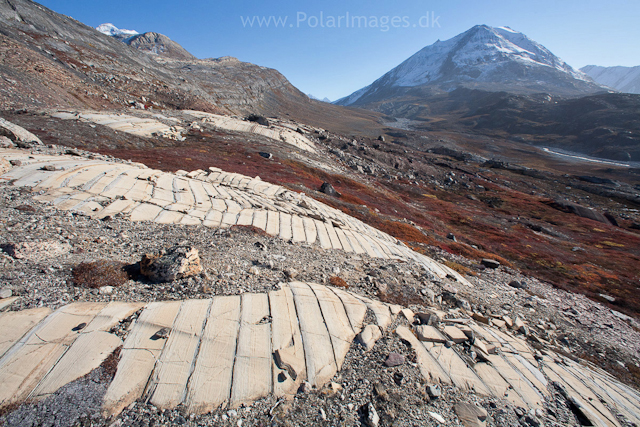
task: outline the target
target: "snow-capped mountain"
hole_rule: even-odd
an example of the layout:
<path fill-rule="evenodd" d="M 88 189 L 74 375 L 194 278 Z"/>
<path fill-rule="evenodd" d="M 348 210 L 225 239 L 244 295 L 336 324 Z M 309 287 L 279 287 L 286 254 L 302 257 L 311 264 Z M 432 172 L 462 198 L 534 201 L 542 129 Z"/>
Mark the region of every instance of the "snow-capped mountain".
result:
<path fill-rule="evenodd" d="M 104 23 L 95 28 L 98 31 L 121 41 L 148 54 L 166 57 L 183 60 L 197 59 L 178 44 L 165 35 L 153 32 L 148 32 L 141 34 L 134 30 L 119 29 L 111 23 Z"/>
<path fill-rule="evenodd" d="M 544 92 L 567 95 L 576 95 L 596 92 L 605 90 L 581 72 L 574 69 L 543 46 L 521 33 L 506 27 L 495 28 L 484 25 L 479 25 L 451 39 L 437 42 L 424 48 L 371 84 L 336 102 L 341 105 L 363 104 L 382 101 L 386 96 L 399 94 L 398 89 L 431 86 L 448 92 L 462 86 L 494 91 L 504 91 L 521 93 Z"/>
<path fill-rule="evenodd" d="M 119 38 L 124 38 L 140 34 L 134 30 L 120 29 L 111 23 L 104 23 L 95 28 L 96 30 L 106 35 L 107 35 Z"/>
<path fill-rule="evenodd" d="M 614 89 L 620 92 L 627 93 L 640 94 L 640 66 L 630 67 L 619 66 L 607 67 L 593 65 L 589 65 L 581 68 L 581 71 L 589 76 L 598 83 Z"/>

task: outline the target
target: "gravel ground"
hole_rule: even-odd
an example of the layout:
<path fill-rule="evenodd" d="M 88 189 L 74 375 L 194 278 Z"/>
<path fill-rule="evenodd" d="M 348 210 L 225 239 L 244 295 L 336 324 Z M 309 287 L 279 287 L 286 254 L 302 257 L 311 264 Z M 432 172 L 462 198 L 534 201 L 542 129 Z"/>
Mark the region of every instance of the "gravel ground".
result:
<path fill-rule="evenodd" d="M 434 305 L 446 310 L 468 302 L 473 311 L 519 317 L 527 321 L 535 335 L 561 351 L 590 357 L 625 381 L 633 383 L 631 372 L 638 364 L 640 340 L 636 321 L 618 317 L 609 309 L 580 295 L 570 294 L 510 269 L 483 269 L 477 263 L 434 250 L 435 259 L 454 261 L 468 267 L 476 276 L 468 276 L 474 288 L 435 279 L 416 264 L 381 260 L 302 244 L 287 243 L 246 227 L 219 230 L 197 227 L 132 222 L 117 216 L 107 221 L 95 220 L 34 201 L 32 191 L 1 185 L 0 192 L 0 243 L 6 250 L 0 254 L 0 288 L 8 288 L 21 299 L 12 306 L 12 310 L 44 306 L 56 308 L 73 301 L 148 301 L 193 298 L 275 290 L 281 282 L 291 279 L 328 284 L 331 277 L 337 276 L 345 280 L 350 291 L 409 306 L 418 312 L 422 307 Z M 409 426 L 442 425 L 429 412 L 441 415 L 449 426 L 459 425 L 452 408 L 455 402 L 473 402 L 488 410 L 488 426 L 536 425 L 540 420 L 549 425 L 578 425 L 573 414 L 553 387 L 544 413 L 528 414 L 499 399 L 480 399 L 475 395 L 444 387 L 440 399 L 431 399 L 426 392 L 427 387 L 415 363 L 413 351 L 392 332 L 397 324 L 405 321 L 401 315 L 369 354 L 356 342 L 352 345 L 342 369 L 333 380 L 339 390 L 312 390 L 299 393 L 291 402 L 269 397 L 237 410 L 220 409 L 210 414 L 194 417 L 180 409 L 163 412 L 144 402 L 138 402 L 124 411 L 117 420 L 104 420 L 98 416 L 99 403 L 113 374 L 113 366 L 104 366 L 65 387 L 41 402 L 24 404 L 0 418 L 0 423 L 9 426 L 185 426 L 362 425 L 371 404 L 381 419 L 380 425 Z M 204 271 L 201 275 L 164 284 L 153 284 L 138 276 L 107 293 L 73 284 L 72 271 L 79 263 L 105 259 L 130 264 L 136 264 L 145 253 L 153 253 L 178 243 L 193 245 L 198 249 Z M 390 352 L 402 354 L 406 360 L 400 367 L 388 368 L 382 364 Z M 126 321 L 112 331 L 123 338 L 126 334 Z M 515 289 L 508 284 L 514 280 L 522 282 L 528 289 Z"/>

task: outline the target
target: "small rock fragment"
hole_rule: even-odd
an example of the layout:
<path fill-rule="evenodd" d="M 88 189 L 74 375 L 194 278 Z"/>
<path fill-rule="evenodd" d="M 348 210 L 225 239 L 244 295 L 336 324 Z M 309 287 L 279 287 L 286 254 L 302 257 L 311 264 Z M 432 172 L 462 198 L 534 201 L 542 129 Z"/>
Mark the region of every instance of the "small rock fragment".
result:
<path fill-rule="evenodd" d="M 443 331 L 451 340 L 452 341 L 457 344 L 468 340 L 467 336 L 463 331 L 458 328 L 454 326 L 446 326 Z"/>
<path fill-rule="evenodd" d="M 405 360 L 404 356 L 396 352 L 390 352 L 384 364 L 388 367 L 393 367 L 398 366 L 404 364 Z"/>
<path fill-rule="evenodd" d="M 343 388 L 341 384 L 335 382 L 331 382 L 325 386 L 322 391 L 322 394 L 329 397 L 338 395 L 339 394 L 343 391 Z"/>
<path fill-rule="evenodd" d="M 312 386 L 309 382 L 305 381 L 303 381 L 300 385 L 297 391 L 297 393 L 302 393 L 300 394 L 308 393 L 312 391 Z"/>
<path fill-rule="evenodd" d="M 6 287 L 1 289 L 0 290 L 0 298 L 5 299 L 3 298 L 8 298 L 12 296 L 12 289 Z"/>
<path fill-rule="evenodd" d="M 420 325 L 415 327 L 415 331 L 417 336 L 420 341 L 443 343 L 447 340 L 435 327 L 426 325 Z"/>
<path fill-rule="evenodd" d="M 459 402 L 454 405 L 454 410 L 456 414 L 462 423 L 466 427 L 483 427 L 486 425 L 487 411 L 475 405 L 463 402 Z"/>
<path fill-rule="evenodd" d="M 393 379 L 397 386 L 403 385 L 402 384 L 404 378 L 404 375 L 400 372 L 395 371 L 393 375 Z"/>
<path fill-rule="evenodd" d="M 12 169 L 12 165 L 6 159 L 2 158 L 0 158 L 0 175 L 2 175 Z"/>
<path fill-rule="evenodd" d="M 467 299 L 459 298 L 456 301 L 456 305 L 464 310 L 468 311 L 472 311 L 472 309 L 470 304 Z"/>
<path fill-rule="evenodd" d="M 377 396 L 382 400 L 388 400 L 388 394 L 383 384 L 379 381 L 377 381 L 376 383 L 375 381 L 373 388 L 376 395 Z"/>
<path fill-rule="evenodd" d="M 358 334 L 357 338 L 358 342 L 364 346 L 366 351 L 370 351 L 378 340 L 382 337 L 382 333 L 380 329 L 377 325 L 368 325 Z"/>
<path fill-rule="evenodd" d="M 510 286 L 517 289 L 527 289 L 528 286 L 523 282 L 522 282 L 514 280 L 510 282 L 509 285 Z"/>
<path fill-rule="evenodd" d="M 85 328 L 87 325 L 87 323 L 85 322 L 79 324 L 73 328 L 72 327 L 72 331 L 76 332 L 81 330 Z"/>
<path fill-rule="evenodd" d="M 506 326 L 506 322 L 505 321 L 500 319 L 492 318 L 490 321 L 490 323 L 498 328 L 503 328 Z"/>
<path fill-rule="evenodd" d="M 481 264 L 487 268 L 494 269 L 496 269 L 500 267 L 500 262 L 490 259 L 482 259 L 481 262 Z"/>
<path fill-rule="evenodd" d="M 296 380 L 300 372 L 304 371 L 304 362 L 295 356 L 295 349 L 292 345 L 291 347 L 284 349 L 279 349 L 275 351 L 274 355 L 277 366 L 281 369 L 286 371 L 289 375 L 291 379 Z"/>
<path fill-rule="evenodd" d="M 427 386 L 427 393 L 431 399 L 436 399 L 440 397 L 441 397 L 442 393 L 440 386 L 436 384 L 432 384 Z"/>
<path fill-rule="evenodd" d="M 377 427 L 379 423 L 380 419 L 373 405 L 374 404 L 369 403 L 364 407 L 365 417 L 365 423 L 370 427 Z"/>
<path fill-rule="evenodd" d="M 153 340 L 164 339 L 168 338 L 170 332 L 170 328 L 166 327 L 164 327 L 160 329 L 150 338 Z"/>
<path fill-rule="evenodd" d="M 512 328 L 513 328 L 513 320 L 508 316 L 503 316 L 502 319 L 505 323 L 507 327 Z"/>
<path fill-rule="evenodd" d="M 413 311 L 407 308 L 403 308 L 400 312 L 407 320 L 410 324 L 414 323 L 414 315 Z"/>
<path fill-rule="evenodd" d="M 299 273 L 296 269 L 292 268 L 287 268 L 283 270 L 283 271 L 286 277 L 291 280 L 295 279 L 299 274 Z"/>
<path fill-rule="evenodd" d="M 113 293 L 114 289 L 114 287 L 112 286 L 103 286 L 99 288 L 99 293 L 103 295 L 109 295 Z"/>
<path fill-rule="evenodd" d="M 428 411 L 428 414 L 433 418 L 440 423 L 444 424 L 446 421 L 442 416 L 434 412 Z"/>
<path fill-rule="evenodd" d="M 485 316 L 482 314 L 478 313 L 474 313 L 472 316 L 474 320 L 478 321 L 476 322 L 482 323 L 488 325 L 489 323 L 489 319 Z"/>
<path fill-rule="evenodd" d="M 421 325 L 427 325 L 431 326 L 436 325 L 440 323 L 442 319 L 436 314 L 432 312 L 428 312 L 424 313 L 416 313 L 414 316 L 414 321 Z"/>

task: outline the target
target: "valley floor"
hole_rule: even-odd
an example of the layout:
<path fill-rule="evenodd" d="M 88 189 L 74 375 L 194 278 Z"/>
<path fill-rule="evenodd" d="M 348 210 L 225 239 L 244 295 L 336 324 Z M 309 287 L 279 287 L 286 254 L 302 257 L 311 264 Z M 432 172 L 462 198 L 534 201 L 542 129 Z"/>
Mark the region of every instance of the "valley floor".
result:
<path fill-rule="evenodd" d="M 461 414 L 454 404 L 467 402 L 485 409 L 487 426 L 551 424 L 584 425 L 584 417 L 603 420 L 604 425 L 625 425 L 625 420 L 612 414 L 632 414 L 640 405 L 640 396 L 599 370 L 574 364 L 580 359 L 592 360 L 627 383 L 636 384 L 640 335 L 636 321 L 577 294 L 564 292 L 508 267 L 476 268 L 466 281 L 438 276 L 425 268 L 423 258 L 399 260 L 322 247 L 319 242 L 289 241 L 252 227 L 209 228 L 203 225 L 159 224 L 152 222 L 132 222 L 130 213 L 91 219 L 91 213 L 71 210 L 58 199 L 45 197 L 50 190 L 22 186 L 16 180 L 1 184 L 2 204 L 3 285 L 12 292 L 10 311 L 1 315 L 0 322 L 19 310 L 64 309 L 71 303 L 129 302 L 145 304 L 156 301 L 209 301 L 229 295 L 270 295 L 289 286 L 288 281 L 318 283 L 317 293 L 326 285 L 346 283 L 333 294 L 347 291 L 372 303 L 359 321 L 382 328 L 382 336 L 369 352 L 349 335 L 340 371 L 286 400 L 270 395 L 234 408 L 221 408 L 199 416 L 183 405 L 165 408 L 145 399 L 127 406 L 117 418 L 106 422 L 102 417 L 103 402 L 117 372 L 115 359 L 108 358 L 89 374 L 36 401 L 5 408 L 4 425 L 40 425 L 45 419 L 53 425 L 253 425 L 358 425 L 377 414 L 380 425 L 458 425 Z M 81 263 L 104 259 L 132 265 L 143 256 L 174 244 L 188 244 L 199 249 L 204 273 L 165 284 L 155 284 L 135 275 L 113 289 L 92 289 L 75 282 L 71 271 Z M 484 355 L 492 362 L 486 363 L 465 337 L 459 344 L 421 344 L 401 332 L 410 328 L 420 330 L 406 316 L 431 311 L 441 317 L 441 327 L 474 330 L 477 345 L 502 347 L 496 355 Z M 134 332 L 128 326 L 146 312 L 125 315 L 110 332 L 126 342 Z M 443 264 L 465 262 L 462 258 L 434 249 L 433 258 Z M 43 155 L 55 160 L 66 149 L 56 147 L 34 151 L 32 161 Z M 526 336 L 505 326 L 504 317 L 524 321 Z M 518 363 L 512 354 L 526 359 L 540 368 L 507 371 Z M 498 399 L 494 393 L 509 382 L 517 394 Z M 392 352 L 403 356 L 404 362 L 392 368 L 384 364 Z M 546 385 L 530 386 L 540 379 L 527 372 L 544 372 Z M 386 303 L 387 321 L 373 302 L 377 299 Z M 447 373 L 438 381 L 433 366 L 443 366 Z M 589 398 L 593 392 L 608 400 L 605 406 Z M 426 366 L 425 350 L 440 362 Z M 597 377 L 598 385 L 582 377 L 581 370 Z M 473 377 L 480 378 L 471 392 L 465 385 Z M 492 392 L 481 391 L 492 377 Z M 427 387 L 439 384 L 440 396 Z M 314 328 L 300 318 L 300 328 Z M 6 355 L 0 361 L 0 376 L 7 359 Z M 406 314 L 397 312 L 402 306 L 412 309 Z M 459 369 L 472 369 L 466 378 Z M 500 369 L 500 382 L 492 369 Z M 535 404 L 536 395 L 545 399 Z M 483 326 L 485 320 L 494 326 Z"/>

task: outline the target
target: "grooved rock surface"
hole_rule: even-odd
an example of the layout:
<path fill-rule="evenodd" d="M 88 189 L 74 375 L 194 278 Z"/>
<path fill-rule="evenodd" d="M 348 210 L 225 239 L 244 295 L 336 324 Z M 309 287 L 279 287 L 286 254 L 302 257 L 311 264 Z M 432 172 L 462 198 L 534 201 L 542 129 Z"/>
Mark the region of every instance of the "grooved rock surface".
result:
<path fill-rule="evenodd" d="M 32 133 L 21 127 L 2 118 L 0 118 L 0 135 L 7 137 L 11 140 L 18 143 L 34 143 L 39 145 L 43 145 L 40 139 Z"/>

